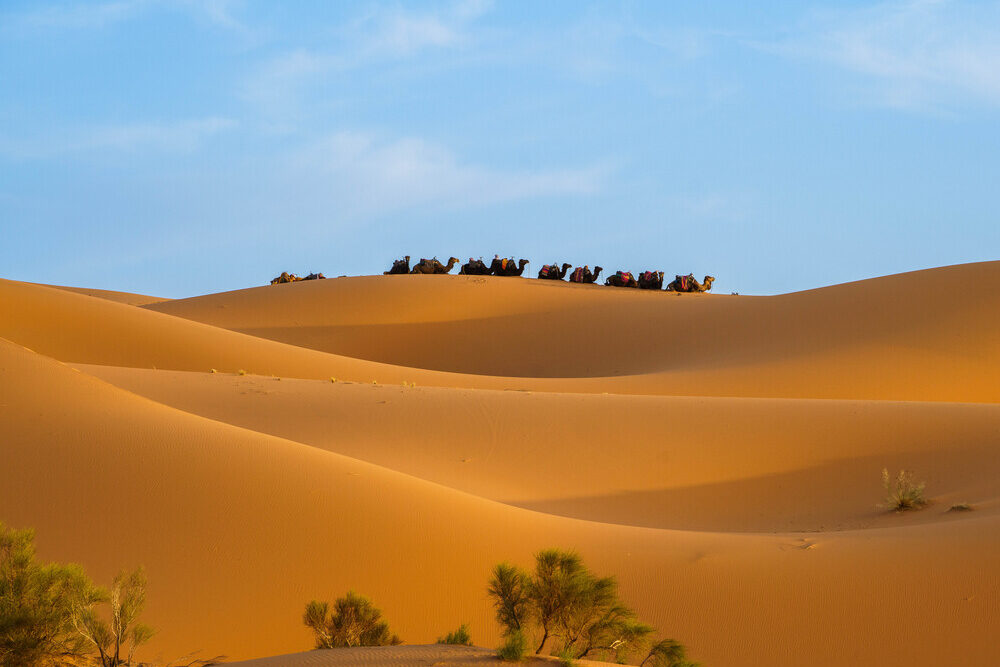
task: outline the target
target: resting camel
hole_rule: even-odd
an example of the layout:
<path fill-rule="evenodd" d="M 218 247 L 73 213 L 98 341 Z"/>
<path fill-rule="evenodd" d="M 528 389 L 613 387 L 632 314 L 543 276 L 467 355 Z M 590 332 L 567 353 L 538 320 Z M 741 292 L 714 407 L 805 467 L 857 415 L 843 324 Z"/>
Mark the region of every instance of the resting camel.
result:
<path fill-rule="evenodd" d="M 322 273 L 311 273 L 301 280 L 309 280 L 326 279 L 325 275 Z"/>
<path fill-rule="evenodd" d="M 522 275 L 525 267 L 530 261 L 526 259 L 520 259 L 515 266 L 513 258 L 509 258 L 502 259 L 496 255 L 491 264 L 490 269 L 491 274 L 497 276 L 517 277 Z"/>
<path fill-rule="evenodd" d="M 683 292 L 691 293 L 692 292 L 705 292 L 710 290 L 715 278 L 711 276 L 706 275 L 703 283 L 699 283 L 691 273 L 685 276 L 677 275 L 674 281 L 670 282 L 665 289 L 666 291 Z"/>
<path fill-rule="evenodd" d="M 636 280 L 639 289 L 656 290 L 662 289 L 664 276 L 664 272 L 645 271 L 645 272 L 639 274 Z"/>
<path fill-rule="evenodd" d="M 603 269 L 599 266 L 595 266 L 595 270 L 591 272 L 588 265 L 583 267 L 577 267 L 570 275 L 569 281 L 575 283 L 591 284 L 595 282 Z"/>
<path fill-rule="evenodd" d="M 304 279 L 294 274 L 291 274 L 287 272 L 282 272 L 279 276 L 273 279 L 270 283 L 272 285 L 278 284 L 296 282 Z"/>
<path fill-rule="evenodd" d="M 637 283 L 632 273 L 630 272 L 617 271 L 615 274 L 608 277 L 605 282 L 606 286 L 624 287 L 633 288 L 637 288 Z"/>
<path fill-rule="evenodd" d="M 460 268 L 459 273 L 461 275 L 490 275 L 490 267 L 486 266 L 482 259 L 476 260 L 470 257 L 469 262 L 465 264 Z"/>
<path fill-rule="evenodd" d="M 572 265 L 568 263 L 563 263 L 561 268 L 555 264 L 548 265 L 550 264 L 543 265 L 538 274 L 538 279 L 559 280 L 563 280 L 568 270 Z"/>
<path fill-rule="evenodd" d="M 443 265 L 437 258 L 429 259 L 421 259 L 418 263 L 414 265 L 410 271 L 411 274 L 448 274 L 459 260 L 455 257 L 451 257 L 447 265 Z"/>
<path fill-rule="evenodd" d="M 406 256 L 402 259 L 394 260 L 392 266 L 389 271 L 383 272 L 383 275 L 387 275 L 406 274 L 410 273 L 410 268 L 409 264 L 410 260 L 410 256 Z"/>

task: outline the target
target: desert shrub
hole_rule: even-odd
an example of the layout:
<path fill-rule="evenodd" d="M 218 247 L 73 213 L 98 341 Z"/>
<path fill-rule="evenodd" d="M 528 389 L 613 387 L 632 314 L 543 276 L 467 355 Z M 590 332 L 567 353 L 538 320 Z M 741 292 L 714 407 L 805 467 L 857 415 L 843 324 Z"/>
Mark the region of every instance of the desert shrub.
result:
<path fill-rule="evenodd" d="M 344 647 L 397 645 L 402 642 L 397 635 L 391 633 L 387 622 L 382 620 L 381 611 L 375 607 L 370 600 L 350 590 L 346 596 L 336 599 L 332 613 L 327 602 L 313 600 L 307 604 L 303 617 L 304 624 L 314 631 L 317 649 L 323 649 Z"/>
<path fill-rule="evenodd" d="M 445 636 L 437 639 L 436 643 L 441 644 L 460 645 L 471 646 L 472 644 L 471 636 L 467 624 L 462 624 L 456 631 L 449 633 Z"/>
<path fill-rule="evenodd" d="M 624 604 L 619 595 L 614 577 L 600 577 L 590 572 L 577 554 L 549 548 L 536 554 L 534 573 L 529 574 L 508 563 L 501 563 L 494 568 L 488 591 L 495 607 L 497 620 L 503 627 L 505 636 L 519 635 L 522 641 L 528 630 L 538 630 L 540 639 L 534 653 L 541 653 L 550 637 L 559 639 L 559 658 L 568 661 L 600 658 L 624 662 L 627 658 L 641 656 L 648 646 L 654 628 L 639 621 L 634 611 Z M 683 646 L 672 640 L 664 640 L 653 645 L 645 659 L 646 664 L 665 667 L 679 667 L 686 665 Z"/>
<path fill-rule="evenodd" d="M 925 483 L 915 483 L 911 472 L 902 469 L 894 479 L 890 477 L 888 470 L 884 468 L 882 472 L 882 480 L 886 495 L 886 503 L 889 509 L 899 511 L 918 509 L 928 503 L 923 495 Z"/>
<path fill-rule="evenodd" d="M 81 657 L 87 652 L 86 642 L 75 629 L 74 614 L 77 609 L 89 609 L 104 596 L 102 591 L 93 585 L 79 565 L 43 564 L 36 561 L 32 530 L 13 530 L 0 523 L 0 667 L 31 667 Z"/>
<path fill-rule="evenodd" d="M 575 651 L 570 647 L 563 647 L 556 653 L 556 657 L 559 659 L 559 663 L 565 667 L 573 667 L 574 663 L 574 659 Z"/>
<path fill-rule="evenodd" d="M 495 607 L 497 620 L 504 629 L 504 635 L 523 630 L 528 619 L 530 602 L 529 596 L 530 578 L 528 574 L 515 566 L 508 563 L 501 563 L 495 566 L 487 591 Z"/>
<path fill-rule="evenodd" d="M 122 665 L 131 665 L 136 648 L 149 640 L 154 633 L 152 628 L 138 621 L 146 600 L 146 576 L 142 567 L 130 572 L 120 572 L 114 579 L 106 599 L 110 606 L 110 623 L 101 618 L 93 608 L 80 609 L 75 616 L 74 623 L 79 633 L 98 654 L 102 667 L 118 667 Z"/>
<path fill-rule="evenodd" d="M 663 639 L 652 645 L 646 657 L 639 663 L 640 667 L 692 667 L 699 667 L 699 663 L 690 662 L 686 658 L 686 652 L 684 646 L 672 639 Z"/>
<path fill-rule="evenodd" d="M 963 512 L 972 511 L 973 507 L 968 503 L 962 503 L 954 504 L 949 508 L 948 512 Z"/>
<path fill-rule="evenodd" d="M 527 650 L 527 642 L 522 630 L 514 630 L 506 634 L 503 644 L 497 649 L 497 656 L 505 661 L 514 662 L 521 661 L 524 657 Z"/>

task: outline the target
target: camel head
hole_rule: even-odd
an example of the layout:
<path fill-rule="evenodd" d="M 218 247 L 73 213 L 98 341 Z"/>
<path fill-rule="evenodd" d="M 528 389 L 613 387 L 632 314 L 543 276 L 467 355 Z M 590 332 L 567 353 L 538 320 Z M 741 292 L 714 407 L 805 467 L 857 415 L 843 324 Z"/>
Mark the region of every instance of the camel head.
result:
<path fill-rule="evenodd" d="M 454 257 L 450 257 L 448 263 L 448 264 L 453 265 L 459 262 L 460 261 L 459 259 Z"/>
<path fill-rule="evenodd" d="M 561 268 L 562 268 L 563 271 L 567 270 L 567 269 L 572 267 L 572 264 L 568 263 L 563 263 Z"/>
<path fill-rule="evenodd" d="M 603 269 L 603 268 L 599 266 L 595 266 L 594 272 L 593 274 L 595 278 Z"/>
<path fill-rule="evenodd" d="M 526 265 L 530 263 L 529 260 L 525 259 L 521 259 L 518 263 L 519 268 L 522 268 Z"/>
<path fill-rule="evenodd" d="M 406 256 L 404 256 L 404 258 L 407 264 L 410 262 L 410 256 L 408 255 Z"/>
<path fill-rule="evenodd" d="M 713 276 L 706 275 L 703 283 L 703 287 L 706 291 L 710 289 L 712 284 L 715 279 Z"/>

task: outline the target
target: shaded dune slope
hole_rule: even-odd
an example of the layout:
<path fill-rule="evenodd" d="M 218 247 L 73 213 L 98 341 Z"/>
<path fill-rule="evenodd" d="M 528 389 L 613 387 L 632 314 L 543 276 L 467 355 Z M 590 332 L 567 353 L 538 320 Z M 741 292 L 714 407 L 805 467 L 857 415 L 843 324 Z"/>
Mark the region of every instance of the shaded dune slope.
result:
<path fill-rule="evenodd" d="M 1000 589 L 993 569 L 1000 546 L 997 518 L 983 514 L 960 520 L 900 528 L 838 533 L 837 538 L 733 535 L 645 529 L 565 519 L 509 507 L 327 451 L 197 417 L 136 396 L 15 345 L 0 341 L 0 437 L 4 441 L 5 465 L 0 471 L 0 501 L 7 523 L 37 527 L 42 557 L 80 561 L 99 579 L 107 580 L 116 568 L 144 562 L 150 575 L 148 619 L 162 630 L 150 650 L 171 658 L 195 649 L 242 658 L 289 652 L 308 646 L 308 636 L 298 621 L 304 600 L 356 588 L 376 598 L 395 627 L 410 641 L 425 642 L 463 621 L 470 622 L 478 640 L 490 645 L 497 637 L 482 589 L 490 566 L 503 557 L 526 563 L 535 549 L 553 544 L 578 548 L 595 568 L 619 575 L 624 594 L 646 618 L 688 643 L 694 655 L 711 665 L 808 664 L 817 665 L 956 662 L 988 665 L 1000 659 L 995 637 Z"/>

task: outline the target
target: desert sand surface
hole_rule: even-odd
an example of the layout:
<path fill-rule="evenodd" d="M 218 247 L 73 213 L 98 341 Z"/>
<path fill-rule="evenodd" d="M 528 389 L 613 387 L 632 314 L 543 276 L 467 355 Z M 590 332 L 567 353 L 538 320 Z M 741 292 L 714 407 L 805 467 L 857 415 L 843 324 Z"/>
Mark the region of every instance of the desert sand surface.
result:
<path fill-rule="evenodd" d="M 484 591 L 492 564 L 506 559 L 528 567 L 536 550 L 552 546 L 578 550 L 592 569 L 618 577 L 623 598 L 664 635 L 678 639 L 703 665 L 992 665 L 1000 657 L 1000 343 L 1000 262 L 927 270 L 778 296 L 674 295 L 518 279 L 453 276 L 370 276 L 263 287 L 187 299 L 145 303 L 26 283 L 0 280 L 0 521 L 35 528 L 41 557 L 82 563 L 96 580 L 107 582 L 118 569 L 144 564 L 150 577 L 147 619 L 159 631 L 141 657 L 167 660 L 190 654 L 264 660 L 256 664 L 349 664 L 279 661 L 313 645 L 300 616 L 308 599 L 332 599 L 352 588 L 372 598 L 407 644 L 425 644 L 467 622 L 477 645 L 494 646 L 500 634 Z M 881 508 L 881 468 L 910 469 L 927 484 L 928 508 L 900 515 Z M 302 660 L 347 660 L 308 652 Z M 971 503 L 973 512 L 948 511 L 956 503 Z"/>

